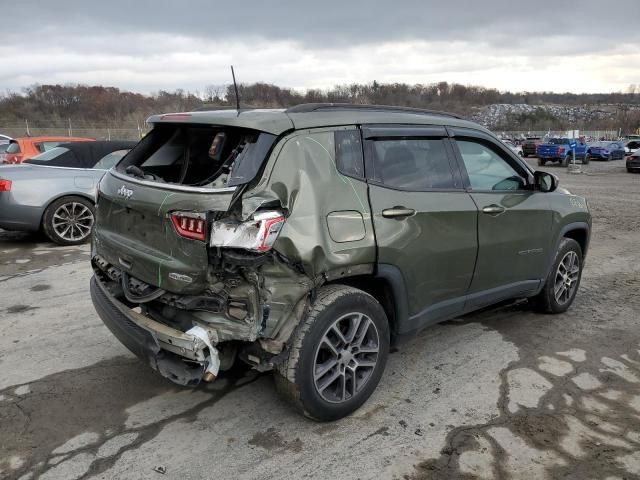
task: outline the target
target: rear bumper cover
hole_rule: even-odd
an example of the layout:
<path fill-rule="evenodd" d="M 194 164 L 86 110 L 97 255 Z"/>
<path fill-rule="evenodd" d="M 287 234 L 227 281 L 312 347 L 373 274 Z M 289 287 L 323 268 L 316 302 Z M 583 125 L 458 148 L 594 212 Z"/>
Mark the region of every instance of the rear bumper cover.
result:
<path fill-rule="evenodd" d="M 195 386 L 199 384 L 205 372 L 206 362 L 203 350 L 206 346 L 200 338 L 185 333 L 162 324 L 131 310 L 111 295 L 98 278 L 94 276 L 91 280 L 90 287 L 91 296 L 95 309 L 105 325 L 122 344 L 161 375 L 177 384 L 187 386 Z"/>
<path fill-rule="evenodd" d="M 43 207 L 36 207 L 17 203 L 13 196 L 12 192 L 2 192 L 0 195 L 0 227 L 7 230 L 28 231 L 37 231 L 40 226 L 44 209 Z"/>

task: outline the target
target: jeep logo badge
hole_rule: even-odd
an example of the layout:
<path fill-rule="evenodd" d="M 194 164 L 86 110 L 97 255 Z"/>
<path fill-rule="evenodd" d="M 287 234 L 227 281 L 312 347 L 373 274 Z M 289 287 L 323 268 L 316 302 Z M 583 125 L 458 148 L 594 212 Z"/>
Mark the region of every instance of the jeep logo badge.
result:
<path fill-rule="evenodd" d="M 125 184 L 124 186 L 123 184 L 117 192 L 118 194 L 119 195 L 123 197 L 128 200 L 132 195 L 133 194 L 133 190 L 126 188 Z"/>

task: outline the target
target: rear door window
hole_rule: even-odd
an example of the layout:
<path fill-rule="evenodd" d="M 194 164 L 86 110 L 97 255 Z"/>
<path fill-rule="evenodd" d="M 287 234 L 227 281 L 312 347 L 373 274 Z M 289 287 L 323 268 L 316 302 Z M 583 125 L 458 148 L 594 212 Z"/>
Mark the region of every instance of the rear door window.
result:
<path fill-rule="evenodd" d="M 37 150 L 41 153 L 48 151 L 56 147 L 61 143 L 65 143 L 62 141 L 47 141 L 43 142 L 38 142 L 34 144 Z"/>
<path fill-rule="evenodd" d="M 369 176 L 373 180 L 390 187 L 414 191 L 425 191 L 435 189 L 451 189 L 455 188 L 454 176 L 445 144 L 446 140 L 441 138 L 392 138 L 388 139 L 377 139 L 371 142 L 372 171 Z"/>

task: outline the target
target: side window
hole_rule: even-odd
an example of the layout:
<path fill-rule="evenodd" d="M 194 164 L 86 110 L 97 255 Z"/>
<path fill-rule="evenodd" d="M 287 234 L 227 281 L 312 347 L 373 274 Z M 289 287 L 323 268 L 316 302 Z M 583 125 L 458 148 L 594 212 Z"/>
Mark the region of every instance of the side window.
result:
<path fill-rule="evenodd" d="M 458 139 L 456 142 L 468 175 L 471 189 L 476 190 L 517 190 L 526 188 L 526 182 L 505 159 L 490 147 L 482 143 L 472 140 L 464 140 Z"/>
<path fill-rule="evenodd" d="M 455 184 L 444 140 L 440 139 L 382 139 L 371 142 L 371 150 L 373 170 L 370 175 L 371 179 L 389 186 L 414 191 L 421 191 L 433 189 L 452 189 Z"/>
<path fill-rule="evenodd" d="M 344 130 L 335 132 L 335 154 L 338 171 L 346 175 L 360 178 L 364 178 L 364 165 L 363 160 L 361 138 L 359 130 Z"/>

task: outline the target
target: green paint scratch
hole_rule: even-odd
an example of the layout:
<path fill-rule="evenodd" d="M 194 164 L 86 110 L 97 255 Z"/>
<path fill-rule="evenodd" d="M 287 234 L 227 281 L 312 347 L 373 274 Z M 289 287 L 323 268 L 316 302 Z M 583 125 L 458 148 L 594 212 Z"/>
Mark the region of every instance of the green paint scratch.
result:
<path fill-rule="evenodd" d="M 161 203 L 158 209 L 157 215 L 160 215 L 163 207 L 166 202 L 171 196 L 176 195 L 176 193 L 169 193 L 165 196 L 164 200 Z"/>

